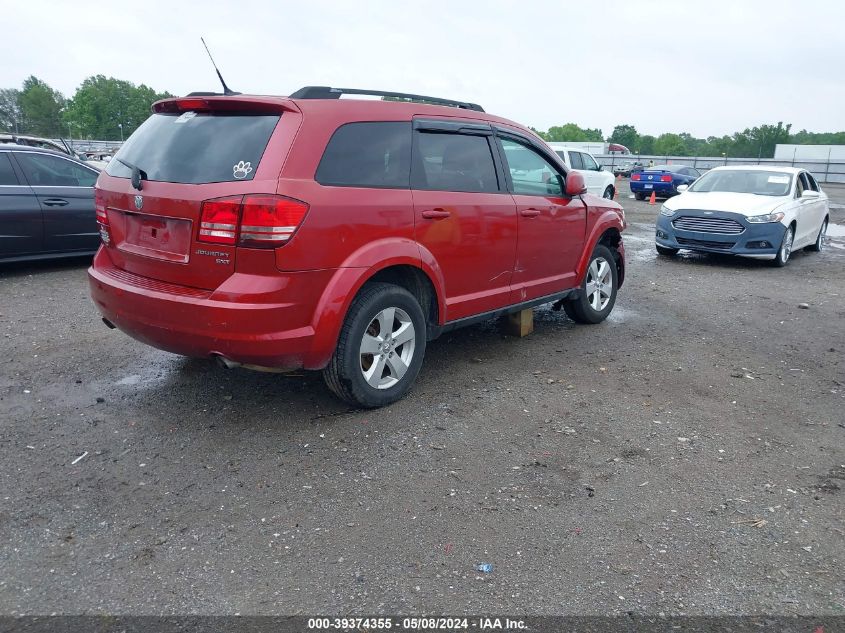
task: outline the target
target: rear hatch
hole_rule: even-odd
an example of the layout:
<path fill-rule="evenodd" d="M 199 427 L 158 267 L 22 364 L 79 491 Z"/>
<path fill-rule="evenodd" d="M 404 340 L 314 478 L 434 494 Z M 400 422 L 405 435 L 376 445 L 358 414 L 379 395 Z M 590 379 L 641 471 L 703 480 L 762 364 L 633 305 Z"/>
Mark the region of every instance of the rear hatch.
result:
<path fill-rule="evenodd" d="M 246 194 L 275 194 L 280 170 L 300 120 L 293 103 L 261 98 L 257 101 L 242 97 L 175 98 L 155 104 L 154 113 L 124 144 L 98 180 L 96 194 L 99 218 L 107 217 L 108 251 L 114 265 L 128 273 L 169 283 L 212 290 L 234 273 L 237 251 L 234 240 L 236 228 L 225 215 L 226 207 Z M 214 215 L 215 201 L 225 197 L 222 214 Z"/>

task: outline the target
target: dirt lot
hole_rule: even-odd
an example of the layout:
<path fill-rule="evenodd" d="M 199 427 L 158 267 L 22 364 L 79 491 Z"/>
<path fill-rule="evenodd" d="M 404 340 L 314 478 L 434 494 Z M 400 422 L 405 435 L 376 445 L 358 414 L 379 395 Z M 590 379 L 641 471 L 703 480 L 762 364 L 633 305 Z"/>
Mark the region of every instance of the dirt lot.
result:
<path fill-rule="evenodd" d="M 628 276 L 611 319 L 598 327 L 576 326 L 561 313 L 538 310 L 535 333 L 522 341 L 503 337 L 493 323 L 454 332 L 431 344 L 417 387 L 403 402 L 379 411 L 352 411 L 330 396 L 318 375 L 277 376 L 219 367 L 155 351 L 103 326 L 87 295 L 85 261 L 0 268 L 0 348 L 5 365 L 0 376 L 0 538 L 3 544 L 0 613 L 28 613 L 429 613 L 603 614 L 629 611 L 653 614 L 844 613 L 845 487 L 845 188 L 831 188 L 838 228 L 823 254 L 796 253 L 786 269 L 719 256 L 656 257 L 652 241 L 655 207 L 627 198 L 627 182 L 620 199 L 628 211 Z M 493 563 L 492 573 L 475 572 L 478 563 Z"/>

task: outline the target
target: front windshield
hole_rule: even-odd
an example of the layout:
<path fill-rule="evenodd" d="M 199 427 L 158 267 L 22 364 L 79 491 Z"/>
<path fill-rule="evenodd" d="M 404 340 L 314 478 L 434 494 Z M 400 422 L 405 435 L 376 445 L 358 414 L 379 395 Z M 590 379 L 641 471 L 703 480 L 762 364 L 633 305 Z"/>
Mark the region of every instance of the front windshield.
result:
<path fill-rule="evenodd" d="M 697 180 L 688 190 L 695 192 L 717 192 L 744 193 L 769 196 L 784 196 L 790 193 L 792 181 L 792 175 L 781 172 L 761 170 L 714 170 L 707 173 Z"/>

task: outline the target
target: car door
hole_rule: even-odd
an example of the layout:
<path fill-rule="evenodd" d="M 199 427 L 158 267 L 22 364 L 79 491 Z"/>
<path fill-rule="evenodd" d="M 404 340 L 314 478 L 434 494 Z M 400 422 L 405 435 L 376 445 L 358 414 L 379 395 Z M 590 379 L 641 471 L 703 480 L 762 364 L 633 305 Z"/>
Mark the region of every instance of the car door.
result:
<path fill-rule="evenodd" d="M 810 190 L 818 192 L 819 197 L 814 200 L 811 207 L 813 218 L 812 224 L 810 228 L 809 236 L 814 242 L 821 225 L 828 213 L 829 205 L 827 195 L 823 192 L 812 174 L 805 172 L 805 174 Z"/>
<path fill-rule="evenodd" d="M 10 152 L 0 152 L 0 258 L 13 257 L 40 253 L 43 249 L 43 222 L 41 208 L 34 192 L 23 180 L 14 163 Z"/>
<path fill-rule="evenodd" d="M 586 227 L 586 206 L 579 197 L 568 198 L 564 194 L 565 175 L 555 167 L 555 163 L 528 139 L 502 133 L 498 138 L 500 151 L 507 170 L 508 186 L 515 202 L 518 214 L 518 234 L 516 263 L 512 280 L 511 303 L 518 303 L 553 294 L 576 285 L 576 267 L 583 249 Z"/>
<path fill-rule="evenodd" d="M 816 236 L 816 231 L 819 225 L 819 220 L 817 220 L 819 198 L 815 197 L 803 197 L 803 191 L 812 191 L 806 172 L 801 171 L 798 175 L 796 185 L 796 195 L 798 206 L 796 221 L 796 233 L 794 239 L 795 248 L 799 248 L 814 241 Z"/>
<path fill-rule="evenodd" d="M 503 307 L 508 304 L 516 253 L 517 231 L 516 206 L 506 187 L 494 143 L 492 128 L 486 124 L 450 120 L 415 119 L 412 153 L 411 183 L 415 214 L 415 237 L 421 247 L 429 252 L 442 272 L 445 287 L 446 321 L 452 321 Z"/>
<path fill-rule="evenodd" d="M 15 152 L 15 157 L 26 178 L 36 195 L 42 211 L 44 234 L 44 252 L 93 251 L 98 247 L 99 237 L 94 209 L 93 186 L 98 176 L 98 171 L 57 155 L 31 151 Z"/>
<path fill-rule="evenodd" d="M 582 174 L 584 175 L 589 193 L 602 197 L 605 188 L 604 179 L 594 158 L 589 154 L 581 152 L 580 155 L 583 168 Z"/>

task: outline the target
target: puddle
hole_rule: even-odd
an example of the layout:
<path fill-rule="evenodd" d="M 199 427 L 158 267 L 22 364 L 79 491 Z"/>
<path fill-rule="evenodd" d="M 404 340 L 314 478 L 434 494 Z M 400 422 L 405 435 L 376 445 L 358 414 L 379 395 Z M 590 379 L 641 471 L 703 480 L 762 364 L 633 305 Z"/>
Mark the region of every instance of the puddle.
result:
<path fill-rule="evenodd" d="M 639 316 L 637 312 L 628 308 L 622 307 L 616 304 L 606 320 L 615 323 L 624 323 Z"/>
<path fill-rule="evenodd" d="M 827 234 L 828 237 L 845 238 L 845 226 L 832 223 L 828 225 Z"/>

